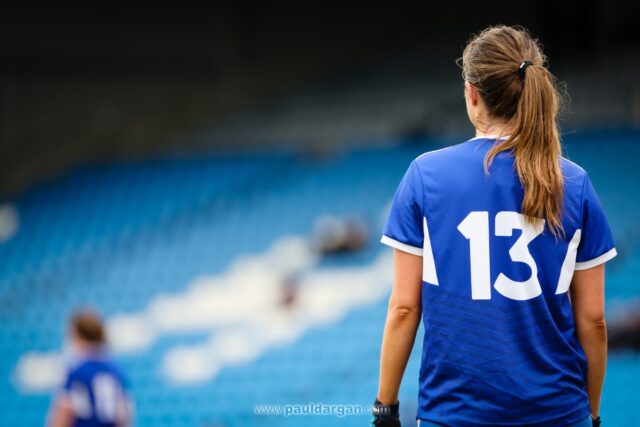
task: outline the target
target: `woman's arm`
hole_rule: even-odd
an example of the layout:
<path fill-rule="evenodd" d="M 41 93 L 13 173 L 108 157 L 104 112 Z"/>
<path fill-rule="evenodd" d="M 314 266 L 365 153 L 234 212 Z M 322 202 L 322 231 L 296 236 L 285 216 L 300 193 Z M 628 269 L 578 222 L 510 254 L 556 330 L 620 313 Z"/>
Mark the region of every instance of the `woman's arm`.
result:
<path fill-rule="evenodd" d="M 588 363 L 587 388 L 593 418 L 599 416 L 600 403 L 606 367 L 607 351 L 607 334 L 604 313 L 604 264 L 586 270 L 575 271 L 570 288 L 570 293 L 576 331 L 580 343 L 586 355 Z"/>
<path fill-rule="evenodd" d="M 398 392 L 404 371 L 413 346 L 421 315 L 422 256 L 421 257 L 394 249 L 394 284 L 389 303 L 382 344 L 380 371 L 380 380 L 378 394 L 378 400 L 385 404 L 395 404 L 398 400 Z"/>
<path fill-rule="evenodd" d="M 49 417 L 47 424 L 50 427 L 70 427 L 73 425 L 74 415 L 71 405 L 67 397 L 59 396 L 54 401 Z"/>

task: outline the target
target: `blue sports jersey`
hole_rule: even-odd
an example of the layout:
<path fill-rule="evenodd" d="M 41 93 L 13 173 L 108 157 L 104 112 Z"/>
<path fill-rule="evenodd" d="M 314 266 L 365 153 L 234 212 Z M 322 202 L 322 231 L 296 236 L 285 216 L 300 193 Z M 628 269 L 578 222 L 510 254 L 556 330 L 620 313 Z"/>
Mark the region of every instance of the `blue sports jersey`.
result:
<path fill-rule="evenodd" d="M 422 302 L 425 332 L 421 364 L 418 418 L 450 426 L 564 426 L 588 417 L 590 411 L 586 388 L 586 357 L 576 337 L 568 291 L 574 270 L 587 269 L 608 261 L 616 255 L 610 229 L 595 191 L 585 171 L 565 158 L 560 159 L 564 182 L 564 237 L 555 238 L 543 222 L 530 224 L 521 213 L 523 189 L 516 173 L 512 154 L 504 152 L 497 155 L 487 175 L 483 167 L 483 158 L 496 139 L 480 137 L 448 148 L 423 154 L 412 162 L 397 190 L 381 242 L 394 248 L 423 257 Z"/>
<path fill-rule="evenodd" d="M 70 369 L 63 387 L 62 393 L 66 401 L 71 407 L 75 416 L 74 427 L 114 427 L 118 425 L 118 421 L 128 417 L 130 409 L 127 401 L 125 381 L 119 369 L 102 356 L 92 356 L 81 360 Z"/>

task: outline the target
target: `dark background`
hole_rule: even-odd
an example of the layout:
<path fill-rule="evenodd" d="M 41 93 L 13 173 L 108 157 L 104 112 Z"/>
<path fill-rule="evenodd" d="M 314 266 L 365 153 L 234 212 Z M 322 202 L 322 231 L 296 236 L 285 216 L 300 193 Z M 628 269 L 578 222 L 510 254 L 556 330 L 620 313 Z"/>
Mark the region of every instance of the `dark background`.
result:
<path fill-rule="evenodd" d="M 586 116 L 575 106 L 567 121 L 571 127 L 603 122 L 640 123 L 640 88 L 633 82 L 637 76 L 640 3 L 617 0 L 559 1 L 535 1 L 380 3 L 357 4 L 353 3 L 300 2 L 295 4 L 244 1 L 135 3 L 98 1 L 75 3 L 2 2 L 0 13 L 0 196 L 9 197 L 43 180 L 84 164 L 183 150 L 238 148 L 231 135 L 237 127 L 245 131 L 261 120 L 244 119 L 229 131 L 198 138 L 184 136 L 220 127 L 247 111 L 276 110 L 277 100 L 307 93 L 321 95 L 294 102 L 296 112 L 301 108 L 335 110 L 343 98 L 327 103 L 314 101 L 329 93 L 348 93 L 355 87 L 377 86 L 377 81 L 420 82 L 407 92 L 423 91 L 421 119 L 403 127 L 410 132 L 467 132 L 459 89 L 459 73 L 454 62 L 471 34 L 491 24 L 522 24 L 540 38 L 550 59 L 551 68 L 561 79 L 576 83 L 568 88 L 575 102 L 589 112 Z M 368 123 L 352 119 L 360 125 L 318 139 L 299 137 L 293 130 L 268 138 L 264 126 L 242 141 L 248 146 L 298 143 L 300 147 L 340 144 L 362 134 Z M 291 109 L 279 110 L 278 124 L 287 126 Z M 434 94 L 441 82 L 452 82 L 447 96 Z M 438 126 L 447 113 L 458 118 L 446 126 Z M 321 132 L 311 124 L 302 125 L 305 135 Z M 323 133 L 336 121 L 328 118 L 321 126 Z M 385 102 L 386 98 L 374 97 L 365 102 Z M 594 81 L 585 81 L 583 76 L 593 76 Z M 596 94 L 605 101 L 593 101 Z"/>

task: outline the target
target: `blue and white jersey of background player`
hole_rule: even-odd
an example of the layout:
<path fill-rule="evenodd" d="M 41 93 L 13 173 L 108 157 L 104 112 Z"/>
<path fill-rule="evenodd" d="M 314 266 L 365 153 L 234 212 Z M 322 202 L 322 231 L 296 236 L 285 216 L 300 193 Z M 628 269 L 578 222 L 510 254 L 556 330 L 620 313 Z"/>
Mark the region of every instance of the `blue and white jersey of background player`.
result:
<path fill-rule="evenodd" d="M 74 427 L 119 427 L 127 425 L 131 417 L 132 406 L 126 391 L 126 381 L 118 368 L 103 355 L 88 355 L 80 358 L 72 364 L 58 399 L 58 405 L 68 405 L 72 410 L 75 416 Z"/>
<path fill-rule="evenodd" d="M 514 157 L 509 153 L 498 153 L 487 175 L 483 167 L 483 158 L 496 139 L 479 137 L 458 145 L 424 154 L 413 161 L 400 184 L 391 207 L 382 242 L 394 248 L 423 257 L 422 302 L 425 331 L 422 356 L 418 418 L 453 426 L 566 425 L 589 417 L 590 411 L 586 388 L 586 358 L 574 332 L 574 323 L 568 292 L 574 270 L 587 269 L 608 261 L 616 255 L 610 229 L 595 191 L 585 171 L 565 158 L 559 159 L 564 177 L 564 237 L 556 239 L 546 226 L 527 223 L 521 212 L 523 189 L 514 168 Z"/>

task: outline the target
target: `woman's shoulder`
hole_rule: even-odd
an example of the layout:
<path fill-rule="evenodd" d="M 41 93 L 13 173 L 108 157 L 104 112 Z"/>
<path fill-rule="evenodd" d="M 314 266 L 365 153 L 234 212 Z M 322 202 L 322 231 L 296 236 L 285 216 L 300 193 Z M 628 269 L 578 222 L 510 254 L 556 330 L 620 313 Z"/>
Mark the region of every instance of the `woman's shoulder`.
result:
<path fill-rule="evenodd" d="M 583 183 L 587 175 L 587 171 L 581 166 L 565 157 L 561 157 L 561 166 L 563 177 L 567 180 L 575 181 L 579 183 Z"/>
<path fill-rule="evenodd" d="M 572 171 L 577 173 L 586 174 L 586 172 L 584 168 L 575 162 L 567 158 L 568 157 L 561 156 L 561 162 L 563 170 L 565 169 L 569 171 Z"/>
<path fill-rule="evenodd" d="M 457 156 L 466 151 L 469 147 L 468 141 L 437 148 L 422 153 L 413 160 L 419 166 L 431 164 L 436 164 Z"/>

